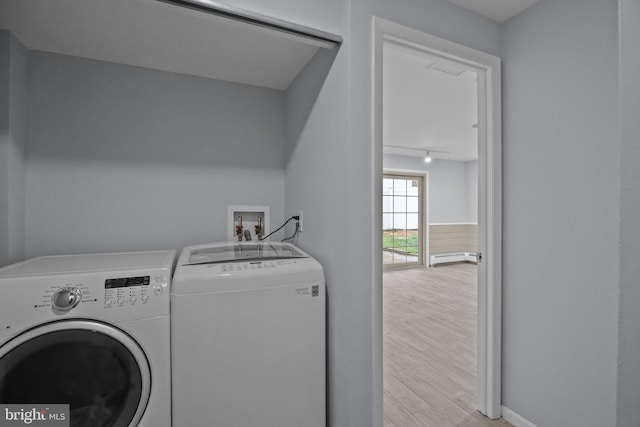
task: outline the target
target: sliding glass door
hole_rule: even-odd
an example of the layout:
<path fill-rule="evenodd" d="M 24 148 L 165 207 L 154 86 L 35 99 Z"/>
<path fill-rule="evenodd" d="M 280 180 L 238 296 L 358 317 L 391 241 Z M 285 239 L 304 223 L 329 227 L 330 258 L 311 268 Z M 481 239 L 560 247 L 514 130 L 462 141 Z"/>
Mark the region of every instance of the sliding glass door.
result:
<path fill-rule="evenodd" d="M 423 227 L 423 194 L 424 180 L 422 176 L 414 176 L 390 174 L 385 174 L 383 182 L 383 264 L 385 269 L 400 268 L 423 265 L 424 232 Z"/>

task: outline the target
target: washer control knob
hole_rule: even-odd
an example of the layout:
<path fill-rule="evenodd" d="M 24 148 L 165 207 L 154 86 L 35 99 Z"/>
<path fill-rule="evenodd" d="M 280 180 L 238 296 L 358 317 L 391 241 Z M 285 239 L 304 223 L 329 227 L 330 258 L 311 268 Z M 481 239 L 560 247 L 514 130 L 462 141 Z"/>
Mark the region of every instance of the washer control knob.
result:
<path fill-rule="evenodd" d="M 64 286 L 55 292 L 52 297 L 52 304 L 54 308 L 60 311 L 68 311 L 74 308 L 80 302 L 82 297 L 81 292 L 78 288 L 71 286 Z"/>
<path fill-rule="evenodd" d="M 131 304 L 134 304 L 137 300 L 136 296 L 131 296 L 129 300 Z"/>
<path fill-rule="evenodd" d="M 113 304 L 113 300 L 111 298 L 107 298 L 105 301 L 105 307 L 109 307 Z"/>
<path fill-rule="evenodd" d="M 141 299 L 143 302 L 147 302 L 149 300 L 149 296 L 147 294 L 143 294 L 141 297 Z"/>
<path fill-rule="evenodd" d="M 122 297 L 119 297 L 117 300 L 117 304 L 119 305 L 123 305 L 125 301 L 126 300 Z"/>

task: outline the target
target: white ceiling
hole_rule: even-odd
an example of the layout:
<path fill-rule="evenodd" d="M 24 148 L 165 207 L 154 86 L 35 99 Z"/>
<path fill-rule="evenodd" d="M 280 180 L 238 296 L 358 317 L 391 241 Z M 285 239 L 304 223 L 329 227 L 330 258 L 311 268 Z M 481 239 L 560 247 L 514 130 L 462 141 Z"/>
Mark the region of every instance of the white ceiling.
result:
<path fill-rule="evenodd" d="M 447 0 L 450 2 L 457 5 L 493 20 L 501 23 L 506 21 L 539 1 L 540 0 Z"/>
<path fill-rule="evenodd" d="M 151 0 L 0 0 L 0 28 L 9 29 L 29 49 L 51 52 L 224 80 L 285 90 L 319 48 L 312 42 L 293 38 L 286 34 Z"/>
<path fill-rule="evenodd" d="M 433 158 L 467 161 L 477 159 L 477 130 L 474 126 L 477 122 L 477 90 L 476 73 L 472 70 L 431 55 L 416 49 L 385 40 L 383 55 L 383 141 L 386 153 L 425 157 L 425 151 L 430 150 Z M 460 74 L 456 76 L 437 70 L 445 66 Z"/>

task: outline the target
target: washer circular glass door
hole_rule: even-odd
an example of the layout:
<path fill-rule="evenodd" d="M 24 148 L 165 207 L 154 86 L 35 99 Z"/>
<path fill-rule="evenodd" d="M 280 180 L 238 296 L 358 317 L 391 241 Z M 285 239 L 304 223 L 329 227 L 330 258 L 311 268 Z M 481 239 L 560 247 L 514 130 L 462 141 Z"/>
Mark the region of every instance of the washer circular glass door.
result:
<path fill-rule="evenodd" d="M 124 427 L 138 424 L 145 409 L 150 395 L 150 369 L 147 359 L 139 345 L 128 335 L 115 327 L 95 321 L 69 320 L 55 322 L 39 326 L 24 332 L 0 347 L 0 402 L 7 404 L 70 404 L 70 426 L 103 426 Z"/>

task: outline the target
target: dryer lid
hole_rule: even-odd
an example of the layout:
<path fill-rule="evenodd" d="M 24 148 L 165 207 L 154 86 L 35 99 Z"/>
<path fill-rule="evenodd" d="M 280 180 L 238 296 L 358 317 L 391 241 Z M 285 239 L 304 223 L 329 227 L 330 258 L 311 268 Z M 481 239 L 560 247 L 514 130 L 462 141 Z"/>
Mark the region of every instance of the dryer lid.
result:
<path fill-rule="evenodd" d="M 210 264 L 219 263 L 245 261 L 255 261 L 279 259 L 304 258 L 309 256 L 291 244 L 278 242 L 250 243 L 226 243 L 192 250 L 189 255 L 186 265 Z"/>

